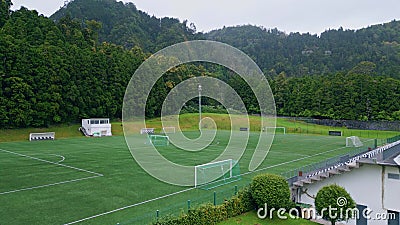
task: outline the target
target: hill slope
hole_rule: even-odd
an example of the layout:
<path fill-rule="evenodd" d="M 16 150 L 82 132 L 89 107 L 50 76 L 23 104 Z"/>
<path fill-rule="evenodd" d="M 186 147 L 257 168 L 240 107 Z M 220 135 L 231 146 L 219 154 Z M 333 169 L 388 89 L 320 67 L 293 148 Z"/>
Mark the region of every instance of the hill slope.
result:
<path fill-rule="evenodd" d="M 113 43 L 127 47 L 139 46 L 146 52 L 154 52 L 175 43 L 196 39 L 206 39 L 224 42 L 240 49 L 252 57 L 264 72 L 272 77 L 284 71 L 289 76 L 317 75 L 335 73 L 343 70 L 347 71 L 363 61 L 370 61 L 376 65 L 376 74 L 393 77 L 400 78 L 400 21 L 395 21 L 358 30 L 327 30 L 319 36 L 315 35 L 295 33 L 286 34 L 276 29 L 268 29 L 250 25 L 231 27 L 225 27 L 205 34 L 197 33 L 194 24 L 188 25 L 185 20 L 182 24 L 178 19 L 170 18 L 157 18 L 139 10 L 131 3 L 126 4 L 112 0 L 74 0 L 50 17 L 57 21 L 68 14 L 79 21 L 94 20 L 101 22 L 102 26 L 99 32 L 99 40 Z"/>
<path fill-rule="evenodd" d="M 330 30 L 326 31 L 319 36 L 316 35 L 295 33 L 286 34 L 276 29 L 268 30 L 264 28 L 247 25 L 246 26 L 228 27 L 213 31 L 206 34 L 207 39 L 224 42 L 234 46 L 242 50 L 254 58 L 257 63 L 267 74 L 274 75 L 284 72 L 290 76 L 299 76 L 311 74 L 324 74 L 336 72 L 344 70 L 348 71 L 362 61 L 370 61 L 376 65 L 376 74 L 398 78 L 400 78 L 400 21 L 393 21 L 385 24 L 372 26 L 364 29 L 356 30 Z"/>
<path fill-rule="evenodd" d="M 173 44 L 187 40 L 191 40 L 197 37 L 194 27 L 190 28 L 186 21 L 181 22 L 177 19 L 173 18 L 157 18 L 141 11 L 137 9 L 133 3 L 124 3 L 113 0 L 74 0 L 53 14 L 50 18 L 58 22 L 63 17 L 68 15 L 80 21 L 93 20 L 101 22 L 102 26 L 99 32 L 99 42 L 105 41 L 121 45 L 127 48 L 131 48 L 135 46 L 139 46 L 149 52 L 155 52 L 155 51 Z"/>

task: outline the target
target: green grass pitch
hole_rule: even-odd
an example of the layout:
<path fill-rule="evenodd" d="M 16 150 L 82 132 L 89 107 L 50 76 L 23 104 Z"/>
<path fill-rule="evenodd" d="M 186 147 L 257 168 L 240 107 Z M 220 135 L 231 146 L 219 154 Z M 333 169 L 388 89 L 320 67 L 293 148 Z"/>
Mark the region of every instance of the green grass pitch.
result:
<path fill-rule="evenodd" d="M 243 186 L 249 182 L 254 174 L 264 172 L 279 173 L 334 156 L 343 154 L 351 149 L 345 147 L 345 137 L 298 135 L 289 134 L 276 136 L 269 154 L 260 167 L 260 171 L 253 173 L 248 173 L 248 165 L 254 149 L 258 134 L 252 132 L 247 149 L 239 162 L 243 175 L 241 180 L 209 191 L 170 185 L 157 180 L 146 173 L 134 160 L 122 136 L 102 138 L 74 138 L 51 141 L 31 142 L 18 142 L 0 143 L 0 224 L 129 224 L 133 223 L 142 224 L 145 219 L 154 218 L 156 210 L 160 210 L 161 216 L 174 212 L 179 213 L 187 208 L 187 200 L 191 200 L 191 205 L 201 204 L 205 197 L 212 201 L 213 192 L 224 193 L 234 193 L 234 185 Z M 188 152 L 177 149 L 171 145 L 158 148 L 159 152 L 167 158 L 177 163 L 193 165 L 209 162 L 221 153 L 228 140 L 228 131 L 219 131 L 216 136 L 215 143 L 204 150 L 199 152 Z M 199 133 L 193 132 L 186 132 L 187 137 L 196 137 Z M 223 201 L 223 194 L 218 196 L 218 202 Z M 365 139 L 371 147 L 374 143 Z"/>

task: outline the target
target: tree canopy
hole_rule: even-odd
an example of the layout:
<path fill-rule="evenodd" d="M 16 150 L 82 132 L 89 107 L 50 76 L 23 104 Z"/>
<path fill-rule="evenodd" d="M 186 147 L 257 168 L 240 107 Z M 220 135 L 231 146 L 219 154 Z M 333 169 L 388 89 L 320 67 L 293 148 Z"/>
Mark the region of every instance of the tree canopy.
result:
<path fill-rule="evenodd" d="M 356 205 L 355 201 L 351 197 L 349 193 L 342 187 L 335 184 L 329 185 L 324 187 L 319 190 L 315 199 L 315 206 L 318 213 L 321 217 L 331 222 L 332 225 L 335 225 L 337 221 L 347 221 L 347 220 L 355 217 L 354 212 Z"/>
<path fill-rule="evenodd" d="M 275 29 L 270 30 L 253 26 L 242 26 L 225 28 L 204 34 L 196 33 L 194 25 L 171 18 L 156 18 L 140 11 L 131 3 L 125 4 L 111 0 L 76 0 L 67 4 L 50 18 L 25 8 L 11 12 L 11 0 L 1 0 L 0 14 L 0 126 L 5 128 L 28 127 L 44 127 L 52 124 L 76 122 L 85 117 L 108 117 L 112 119 L 121 119 L 122 102 L 127 84 L 139 65 L 156 50 L 181 41 L 203 38 L 225 42 L 241 49 L 255 60 L 267 76 L 274 94 L 278 115 L 339 119 L 376 120 L 400 120 L 400 82 L 399 77 L 400 23 L 396 21 L 355 31 L 335 30 L 326 31 L 320 36 L 294 33 L 288 35 Z M 156 84 L 147 101 L 146 116 L 150 118 L 160 116 L 161 106 L 169 91 L 185 79 L 197 76 L 211 76 L 226 82 L 238 92 L 250 113 L 259 113 L 258 103 L 245 81 L 232 71 L 219 65 L 203 62 L 182 65 L 167 72 Z M 220 111 L 221 106 L 217 101 L 205 98 L 203 104 Z M 197 103 L 195 99 L 187 103 L 184 111 L 189 112 Z"/>

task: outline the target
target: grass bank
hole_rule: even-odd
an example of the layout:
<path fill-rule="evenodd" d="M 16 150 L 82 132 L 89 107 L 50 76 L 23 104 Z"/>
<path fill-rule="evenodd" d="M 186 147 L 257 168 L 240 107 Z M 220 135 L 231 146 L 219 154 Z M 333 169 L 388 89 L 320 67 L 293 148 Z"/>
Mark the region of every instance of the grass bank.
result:
<path fill-rule="evenodd" d="M 332 127 L 313 124 L 286 118 L 277 118 L 276 122 L 276 126 L 281 127 L 285 127 L 287 133 L 302 134 L 327 135 L 330 130 L 342 131 L 343 136 L 358 136 L 364 138 L 376 138 L 381 139 L 395 136 L 399 134 L 399 132 L 393 131 L 358 130 L 352 129 L 348 129 L 344 127 Z M 52 126 L 48 128 L 32 128 L 10 129 L 4 129 L 0 130 L 0 142 L 28 141 L 29 133 L 39 132 L 56 132 L 56 138 L 59 139 L 75 137 L 83 137 L 79 130 L 80 124 L 74 124 L 72 125 L 64 125 Z M 198 130 L 198 114 L 181 114 L 179 120 L 181 129 L 187 131 Z M 227 130 L 231 129 L 231 125 L 229 115 L 223 114 L 204 113 L 202 118 L 208 117 L 213 119 L 217 125 L 218 129 Z M 258 131 L 261 129 L 260 124 L 261 119 L 257 116 L 249 116 L 250 130 L 254 131 Z M 162 129 L 161 118 L 146 120 L 147 127 L 151 127 L 156 129 L 156 132 L 161 132 Z M 112 122 L 112 133 L 116 136 L 123 135 L 123 128 L 121 122 Z"/>

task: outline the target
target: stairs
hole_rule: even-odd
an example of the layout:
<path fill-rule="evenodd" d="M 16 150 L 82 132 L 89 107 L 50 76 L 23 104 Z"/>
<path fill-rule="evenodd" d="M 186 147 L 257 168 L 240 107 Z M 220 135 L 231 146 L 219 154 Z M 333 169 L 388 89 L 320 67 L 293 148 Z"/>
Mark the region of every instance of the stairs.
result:
<path fill-rule="evenodd" d="M 339 175 L 344 173 L 349 172 L 352 170 L 360 167 L 360 163 L 356 161 L 349 163 L 340 165 L 333 168 L 330 168 L 316 172 L 317 173 L 312 173 L 308 175 L 300 177 L 298 177 L 298 180 L 292 184 L 292 189 L 296 189 L 305 185 L 303 184 L 309 184 L 320 181 L 327 178 L 331 177 L 335 175 Z"/>
<path fill-rule="evenodd" d="M 89 135 L 84 127 L 80 127 L 79 130 L 80 131 L 87 137 L 91 136 Z"/>

